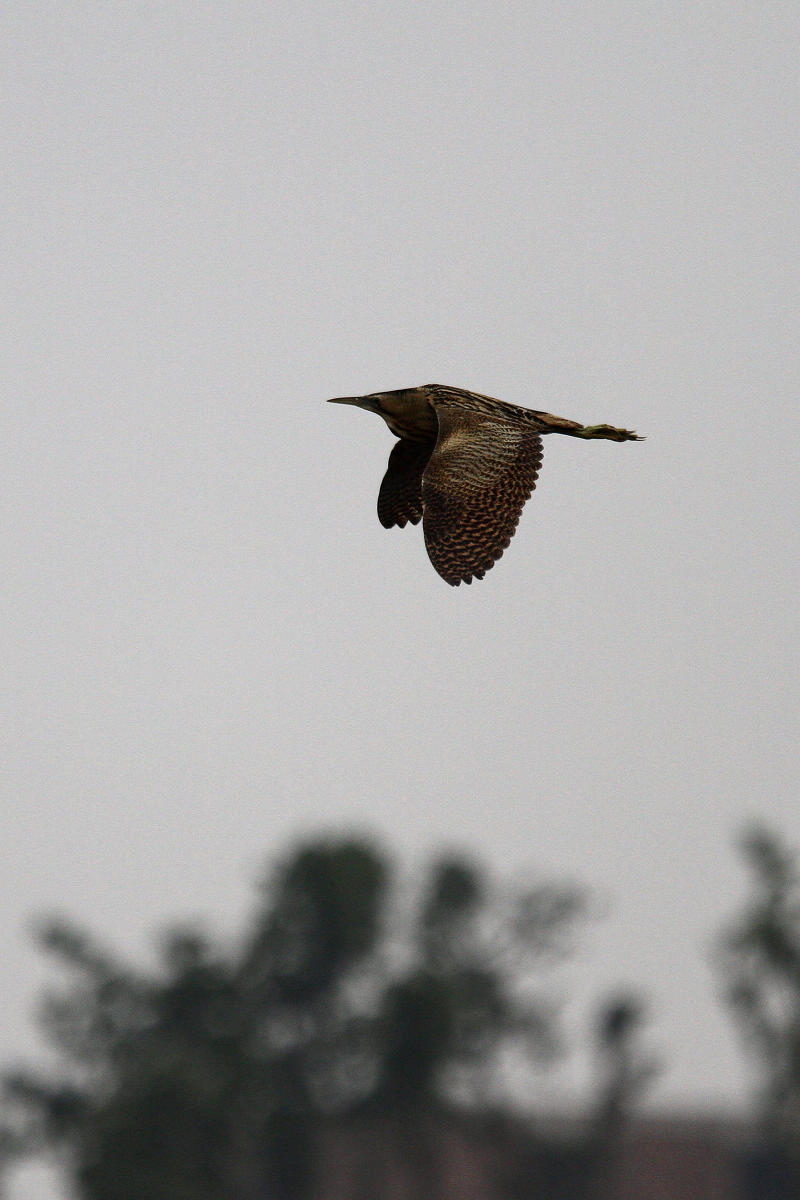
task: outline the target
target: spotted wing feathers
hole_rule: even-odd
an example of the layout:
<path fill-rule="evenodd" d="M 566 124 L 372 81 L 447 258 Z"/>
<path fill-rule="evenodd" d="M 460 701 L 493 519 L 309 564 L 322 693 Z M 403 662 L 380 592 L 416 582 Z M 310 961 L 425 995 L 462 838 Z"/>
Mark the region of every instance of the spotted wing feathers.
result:
<path fill-rule="evenodd" d="M 436 408 L 439 429 L 436 444 L 422 475 L 423 528 L 428 554 L 437 572 L 452 586 L 482 578 L 509 545 L 524 505 L 535 486 L 542 459 L 542 442 L 535 430 L 457 405 L 438 404 Z"/>

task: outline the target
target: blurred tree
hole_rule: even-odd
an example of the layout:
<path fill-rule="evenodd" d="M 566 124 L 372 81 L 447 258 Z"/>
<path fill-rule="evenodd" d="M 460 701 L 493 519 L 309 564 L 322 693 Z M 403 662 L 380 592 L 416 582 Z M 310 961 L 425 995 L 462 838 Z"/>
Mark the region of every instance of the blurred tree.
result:
<path fill-rule="evenodd" d="M 644 1091 L 656 1075 L 658 1069 L 655 1057 L 641 1048 L 641 1034 L 645 1017 L 645 1006 L 638 996 L 628 991 L 609 997 L 601 1006 L 596 1021 L 595 1036 L 599 1065 L 599 1094 L 590 1146 L 594 1167 L 587 1191 L 596 1200 L 604 1200 L 618 1194 L 621 1147 L 626 1126 Z"/>
<path fill-rule="evenodd" d="M 796 1193 L 800 1195 L 800 878 L 797 855 L 788 849 L 775 834 L 757 825 L 746 832 L 740 845 L 751 874 L 752 895 L 739 916 L 721 937 L 718 965 L 725 982 L 725 997 L 752 1053 L 761 1077 L 761 1106 L 765 1137 L 782 1148 L 794 1172 Z"/>
<path fill-rule="evenodd" d="M 601 1140 L 613 1140 L 619 1128 L 630 1115 L 642 1093 L 652 1081 L 659 1068 L 653 1056 L 641 1048 L 640 1036 L 645 1020 L 645 1007 L 641 999 L 633 993 L 621 993 L 606 1000 L 600 1009 L 596 1027 L 596 1042 L 601 1063 L 601 1087 L 597 1118 Z"/>
<path fill-rule="evenodd" d="M 475 866 L 451 857 L 434 863 L 406 919 L 385 858 L 367 842 L 322 840 L 304 844 L 279 862 L 262 889 L 259 904 L 241 940 L 222 951 L 194 928 L 174 928 L 162 939 L 157 967 L 149 973 L 132 968 L 64 921 L 52 921 L 39 930 L 40 943 L 65 969 L 67 984 L 45 996 L 40 1021 L 57 1058 L 51 1075 L 20 1070 L 5 1076 L 3 1146 L 62 1151 L 80 1195 L 93 1200 L 300 1200 L 314 1189 L 315 1143 L 324 1122 L 350 1114 L 389 1123 L 421 1196 L 436 1197 L 438 1186 L 432 1118 L 458 1104 L 481 1108 L 489 1076 L 499 1085 L 500 1063 L 510 1049 L 540 1057 L 555 1050 L 554 1013 L 538 992 L 543 962 L 568 951 L 586 900 L 577 889 L 546 887 L 526 892 L 490 889 Z"/>

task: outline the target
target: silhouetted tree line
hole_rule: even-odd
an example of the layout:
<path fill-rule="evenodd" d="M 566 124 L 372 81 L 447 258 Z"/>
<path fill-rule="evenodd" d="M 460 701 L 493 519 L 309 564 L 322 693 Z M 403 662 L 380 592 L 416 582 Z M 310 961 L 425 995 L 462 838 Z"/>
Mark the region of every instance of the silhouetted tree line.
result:
<path fill-rule="evenodd" d="M 748 830 L 741 840 L 741 850 L 751 877 L 751 894 L 741 913 L 733 920 L 719 941 L 718 969 L 725 986 L 725 998 L 759 1076 L 760 1149 L 749 1162 L 752 1196 L 766 1200 L 800 1200 L 800 859 L 775 834 L 758 825 Z"/>
<path fill-rule="evenodd" d="M 67 922 L 54 919 L 40 926 L 39 943 L 61 966 L 63 983 L 44 997 L 40 1023 L 55 1054 L 51 1071 L 19 1070 L 5 1074 L 0 1156 L 59 1152 L 80 1197 L 100 1200 L 381 1200 L 390 1164 L 402 1173 L 408 1194 L 435 1200 L 458 1200 L 446 1167 L 448 1145 L 495 1147 L 490 1192 L 499 1199 L 606 1200 L 614 1195 L 617 1158 L 627 1117 L 654 1072 L 641 1048 L 642 1006 L 634 996 L 612 997 L 599 1014 L 595 1033 L 601 1076 L 583 1139 L 568 1148 L 547 1140 L 515 1118 L 508 1087 L 552 1060 L 560 1046 L 557 1011 L 546 987 L 546 968 L 572 951 L 590 902 L 581 888 L 550 883 L 527 889 L 492 883 L 475 864 L 454 856 L 435 861 L 415 888 L 399 886 L 383 853 L 364 840 L 318 840 L 299 846 L 271 869 L 243 933 L 224 947 L 195 927 L 173 927 L 161 939 L 157 965 L 149 971 L 134 967 Z M 764 1151 L 748 1160 L 754 1198 L 795 1197 L 793 1153 L 800 1144 L 800 903 L 795 859 L 775 839 L 763 831 L 750 833 L 744 848 L 754 877 L 754 900 L 725 934 L 718 959 L 732 1009 L 745 1029 L 763 1075 Z M 336 1188 L 321 1176 L 337 1165 L 348 1186 Z"/>
<path fill-rule="evenodd" d="M 60 1147 L 83 1196 L 105 1200 L 207 1200 L 305 1197 L 313 1189 L 317 1138 L 323 1125 L 337 1119 L 387 1119 L 430 1197 L 436 1194 L 435 1118 L 444 1108 L 481 1110 L 497 1085 L 502 1058 L 542 1060 L 556 1051 L 555 1013 L 538 986 L 544 965 L 567 952 L 587 901 L 580 889 L 551 885 L 520 892 L 491 888 L 475 866 L 453 858 L 434 863 L 416 897 L 392 886 L 387 859 L 372 846 L 358 841 L 320 842 L 299 847 L 272 871 L 244 934 L 235 946 L 222 949 L 196 929 L 171 929 L 162 940 L 158 969 L 148 975 L 100 947 L 91 936 L 61 920 L 50 921 L 39 930 L 40 945 L 66 969 L 66 984 L 45 998 L 40 1022 L 59 1059 L 54 1076 L 22 1070 L 6 1077 L 6 1141 L 24 1151 Z"/>

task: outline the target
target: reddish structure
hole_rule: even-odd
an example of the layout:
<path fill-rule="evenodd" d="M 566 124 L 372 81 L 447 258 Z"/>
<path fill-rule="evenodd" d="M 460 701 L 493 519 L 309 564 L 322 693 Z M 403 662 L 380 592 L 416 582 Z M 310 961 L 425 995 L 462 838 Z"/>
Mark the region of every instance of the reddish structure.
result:
<path fill-rule="evenodd" d="M 753 1132 L 740 1122 L 705 1117 L 671 1116 L 632 1119 L 612 1147 L 593 1142 L 591 1125 L 575 1119 L 549 1119 L 532 1128 L 521 1122 L 434 1118 L 427 1120 L 418 1116 L 404 1120 L 366 1119 L 329 1126 L 320 1149 L 317 1200 L 800 1200 L 800 1191 L 792 1181 L 789 1168 L 757 1145 Z"/>

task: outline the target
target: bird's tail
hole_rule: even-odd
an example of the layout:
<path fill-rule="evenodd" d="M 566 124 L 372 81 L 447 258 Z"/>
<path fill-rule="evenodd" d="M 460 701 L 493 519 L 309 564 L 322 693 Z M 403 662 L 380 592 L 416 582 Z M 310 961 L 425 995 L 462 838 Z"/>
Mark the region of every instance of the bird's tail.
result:
<path fill-rule="evenodd" d="M 534 411 L 532 415 L 538 427 L 538 433 L 559 433 L 585 439 L 603 439 L 615 441 L 644 440 L 634 432 L 604 424 L 603 425 L 585 426 L 578 422 L 544 412 Z"/>

